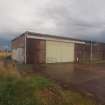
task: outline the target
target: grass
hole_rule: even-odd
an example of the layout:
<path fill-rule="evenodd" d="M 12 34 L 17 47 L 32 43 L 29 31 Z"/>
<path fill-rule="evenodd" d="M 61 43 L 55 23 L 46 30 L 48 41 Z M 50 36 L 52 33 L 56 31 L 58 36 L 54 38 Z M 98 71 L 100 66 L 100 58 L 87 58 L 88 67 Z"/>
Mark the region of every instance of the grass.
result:
<path fill-rule="evenodd" d="M 8 66 L 8 63 L 5 67 L 5 64 L 1 64 L 0 69 L 0 101 L 0 105 L 96 105 L 95 101 L 85 96 L 83 96 L 79 93 L 72 91 L 63 89 L 58 85 L 52 81 L 47 79 L 48 78 L 42 77 L 44 76 L 35 75 L 31 77 L 26 77 L 20 76 L 18 72 L 17 72 L 15 67 L 13 63 L 12 65 L 11 62 Z"/>
<path fill-rule="evenodd" d="M 78 93 L 68 90 L 64 90 L 60 87 L 51 81 L 43 77 L 39 76 L 34 76 L 36 77 L 21 79 L 23 78 L 19 79 L 12 77 L 5 78 L 3 77 L 0 78 L 0 105 L 95 105 L 95 102 L 92 100 L 85 97 Z"/>

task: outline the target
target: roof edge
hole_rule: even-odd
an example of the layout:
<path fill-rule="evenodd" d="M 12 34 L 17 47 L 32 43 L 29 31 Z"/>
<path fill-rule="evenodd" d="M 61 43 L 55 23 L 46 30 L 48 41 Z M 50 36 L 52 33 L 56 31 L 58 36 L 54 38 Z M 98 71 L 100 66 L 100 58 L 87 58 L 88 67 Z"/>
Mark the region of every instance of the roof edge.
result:
<path fill-rule="evenodd" d="M 44 37 L 54 38 L 66 40 L 70 40 L 79 41 L 89 43 L 93 42 L 91 43 L 94 43 L 105 44 L 104 42 L 101 42 L 89 40 L 83 40 L 75 38 L 67 37 L 61 36 L 50 34 L 41 33 L 35 32 L 25 31 L 25 32 L 21 34 L 21 35 L 17 37 L 12 40 L 13 41 L 17 39 L 22 36 L 28 34 L 26 35 L 31 35 L 35 36 Z"/>

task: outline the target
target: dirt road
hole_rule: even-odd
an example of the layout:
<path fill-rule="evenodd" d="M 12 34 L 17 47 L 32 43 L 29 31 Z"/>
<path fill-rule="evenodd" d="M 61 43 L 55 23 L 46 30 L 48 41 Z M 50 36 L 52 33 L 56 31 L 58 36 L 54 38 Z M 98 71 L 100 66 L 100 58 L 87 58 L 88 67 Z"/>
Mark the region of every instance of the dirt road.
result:
<path fill-rule="evenodd" d="M 105 103 L 105 64 L 97 65 L 85 65 L 69 64 L 49 64 L 47 65 L 45 67 L 45 65 L 41 67 L 41 68 L 40 72 L 41 71 L 47 76 L 52 79 L 57 81 L 67 87 L 71 87 L 71 86 L 75 89 L 83 93 L 95 98 L 99 101 L 103 103 Z"/>

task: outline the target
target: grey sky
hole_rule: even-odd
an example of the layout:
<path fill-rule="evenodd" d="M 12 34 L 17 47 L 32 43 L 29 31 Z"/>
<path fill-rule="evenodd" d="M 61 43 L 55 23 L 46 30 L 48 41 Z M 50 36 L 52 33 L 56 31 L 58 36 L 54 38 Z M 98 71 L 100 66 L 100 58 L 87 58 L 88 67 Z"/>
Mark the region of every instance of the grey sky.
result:
<path fill-rule="evenodd" d="M 23 32 L 28 30 L 29 31 L 45 33 L 57 35 L 61 35 L 78 38 L 88 39 L 92 39 L 100 41 L 104 41 L 105 39 L 105 0 L 0 0 L 0 37 L 9 38 L 13 38 Z"/>

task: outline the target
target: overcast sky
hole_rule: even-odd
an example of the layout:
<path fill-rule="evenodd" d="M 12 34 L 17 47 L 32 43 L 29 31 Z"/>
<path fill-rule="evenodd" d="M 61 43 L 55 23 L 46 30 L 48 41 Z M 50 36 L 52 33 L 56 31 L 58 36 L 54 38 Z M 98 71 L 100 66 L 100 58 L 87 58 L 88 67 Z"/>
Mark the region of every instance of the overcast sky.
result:
<path fill-rule="evenodd" d="M 23 32 L 26 31 L 31 31 L 35 32 L 51 34 L 58 35 L 67 36 L 76 38 L 91 39 L 99 41 L 104 41 L 105 39 L 105 0 L 0 0 L 0 37 L 2 38 L 6 38 L 11 39 Z"/>

